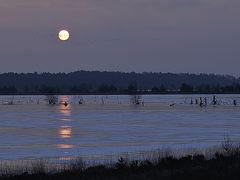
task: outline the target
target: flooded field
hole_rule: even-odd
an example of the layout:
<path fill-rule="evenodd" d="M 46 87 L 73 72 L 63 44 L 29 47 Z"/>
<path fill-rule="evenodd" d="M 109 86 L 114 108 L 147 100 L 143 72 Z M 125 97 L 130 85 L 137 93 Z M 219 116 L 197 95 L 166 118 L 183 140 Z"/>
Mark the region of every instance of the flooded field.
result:
<path fill-rule="evenodd" d="M 49 105 L 49 97 L 43 96 L 0 96 L 0 159 L 3 160 L 13 159 L 46 158 L 80 156 L 103 155 L 118 153 L 139 151 L 144 150 L 151 150 L 156 148 L 167 147 L 177 148 L 180 147 L 205 147 L 215 145 L 219 145 L 225 135 L 228 135 L 233 141 L 240 141 L 240 95 L 216 95 L 217 102 L 214 106 L 212 102 L 213 95 L 146 95 L 139 97 L 139 104 L 133 103 L 134 97 L 122 95 L 123 96 L 100 96 L 58 96 L 55 105 Z M 200 107 L 200 97 L 208 102 L 204 106 Z M 67 102 L 66 107 L 63 102 Z M 195 103 L 197 98 L 198 104 Z M 233 104 L 235 99 L 236 105 Z"/>

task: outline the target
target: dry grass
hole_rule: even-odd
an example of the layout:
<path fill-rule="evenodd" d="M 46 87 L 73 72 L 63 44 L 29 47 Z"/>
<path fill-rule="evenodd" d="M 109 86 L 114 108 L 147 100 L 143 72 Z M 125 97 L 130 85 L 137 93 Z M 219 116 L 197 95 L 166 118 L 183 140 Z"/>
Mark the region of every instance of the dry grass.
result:
<path fill-rule="evenodd" d="M 41 160 L 30 163 L 19 165 L 14 167 L 6 163 L 1 164 L 2 177 L 0 179 L 13 179 L 17 180 L 22 179 L 50 179 L 52 180 L 57 179 L 59 180 L 64 179 L 71 180 L 76 179 L 97 180 L 102 179 L 106 180 L 125 179 L 123 180 L 147 179 L 151 180 L 156 179 L 164 179 L 168 180 L 173 179 L 193 179 L 197 180 L 208 179 L 229 179 L 227 180 L 236 179 L 240 179 L 240 144 L 232 143 L 229 138 L 225 138 L 220 147 L 216 150 L 211 150 L 207 149 L 203 151 L 190 150 L 184 153 L 167 149 L 143 153 L 137 158 L 128 154 L 124 156 L 120 157 L 116 160 L 112 160 L 107 163 L 99 163 L 91 164 L 86 162 L 81 158 L 77 158 L 63 165 L 52 164 L 45 160 Z M 52 165 L 51 169 L 49 165 Z"/>

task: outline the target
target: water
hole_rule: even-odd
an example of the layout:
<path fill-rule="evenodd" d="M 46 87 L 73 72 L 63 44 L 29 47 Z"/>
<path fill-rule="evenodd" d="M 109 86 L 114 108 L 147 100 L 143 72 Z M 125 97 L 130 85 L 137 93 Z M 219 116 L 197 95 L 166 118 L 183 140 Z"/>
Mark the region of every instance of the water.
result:
<path fill-rule="evenodd" d="M 5 160 L 64 157 L 79 156 L 104 155 L 116 153 L 131 152 L 146 150 L 150 150 L 163 147 L 203 147 L 215 145 L 219 145 L 225 135 L 227 135 L 234 141 L 240 141 L 240 105 L 233 106 L 233 98 L 240 104 L 240 95 L 217 95 L 219 104 L 215 106 L 211 105 L 204 107 L 190 103 L 191 98 L 194 100 L 199 97 L 206 97 L 209 103 L 212 99 L 212 95 L 144 95 L 141 98 L 145 105 L 131 105 L 131 96 L 103 96 L 59 96 L 58 102 L 63 101 L 69 102 L 69 106 L 59 105 L 49 105 L 46 96 L 0 96 L 0 159 Z M 83 99 L 84 104 L 78 104 L 79 99 Z M 173 103 L 175 106 L 168 106 Z"/>

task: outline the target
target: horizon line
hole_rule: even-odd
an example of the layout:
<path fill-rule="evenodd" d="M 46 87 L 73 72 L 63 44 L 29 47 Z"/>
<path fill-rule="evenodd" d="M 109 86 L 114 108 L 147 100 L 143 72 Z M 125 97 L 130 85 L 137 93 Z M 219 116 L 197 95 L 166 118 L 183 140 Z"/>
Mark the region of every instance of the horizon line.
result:
<path fill-rule="evenodd" d="M 196 75 L 208 75 L 223 76 L 227 76 L 236 78 L 240 78 L 240 76 L 237 76 L 228 74 L 224 74 L 209 72 L 210 73 L 202 72 L 198 73 L 188 72 L 173 72 L 151 71 L 144 71 L 140 72 L 134 71 L 125 71 L 107 70 L 72 70 L 74 71 L 62 72 L 64 71 L 53 72 L 41 71 L 17 72 L 12 71 L 6 72 L 0 72 L 0 75 L 5 74 L 12 74 L 10 73 L 17 74 L 52 74 L 69 74 L 79 72 L 92 72 L 109 73 L 117 73 L 132 74 L 130 73 L 139 74 L 151 74 L 149 73 L 156 74 L 174 74 L 179 75 L 183 74 Z"/>

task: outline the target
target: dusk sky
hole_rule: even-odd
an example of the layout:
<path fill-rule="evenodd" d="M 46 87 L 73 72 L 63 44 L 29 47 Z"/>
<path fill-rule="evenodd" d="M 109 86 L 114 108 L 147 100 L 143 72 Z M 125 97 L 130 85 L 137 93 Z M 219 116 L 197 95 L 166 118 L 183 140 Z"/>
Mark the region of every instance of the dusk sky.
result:
<path fill-rule="evenodd" d="M 235 0 L 0 0 L 0 32 L 1 36 L 0 45 L 0 72 L 12 71 L 17 72 L 68 72 L 78 70 L 93 70 L 150 72 L 181 72 L 230 74 L 239 76 L 240 56 L 240 0 Z M 60 42 L 57 37 L 57 32 L 62 29 L 70 30 L 71 39 L 66 42 Z"/>

